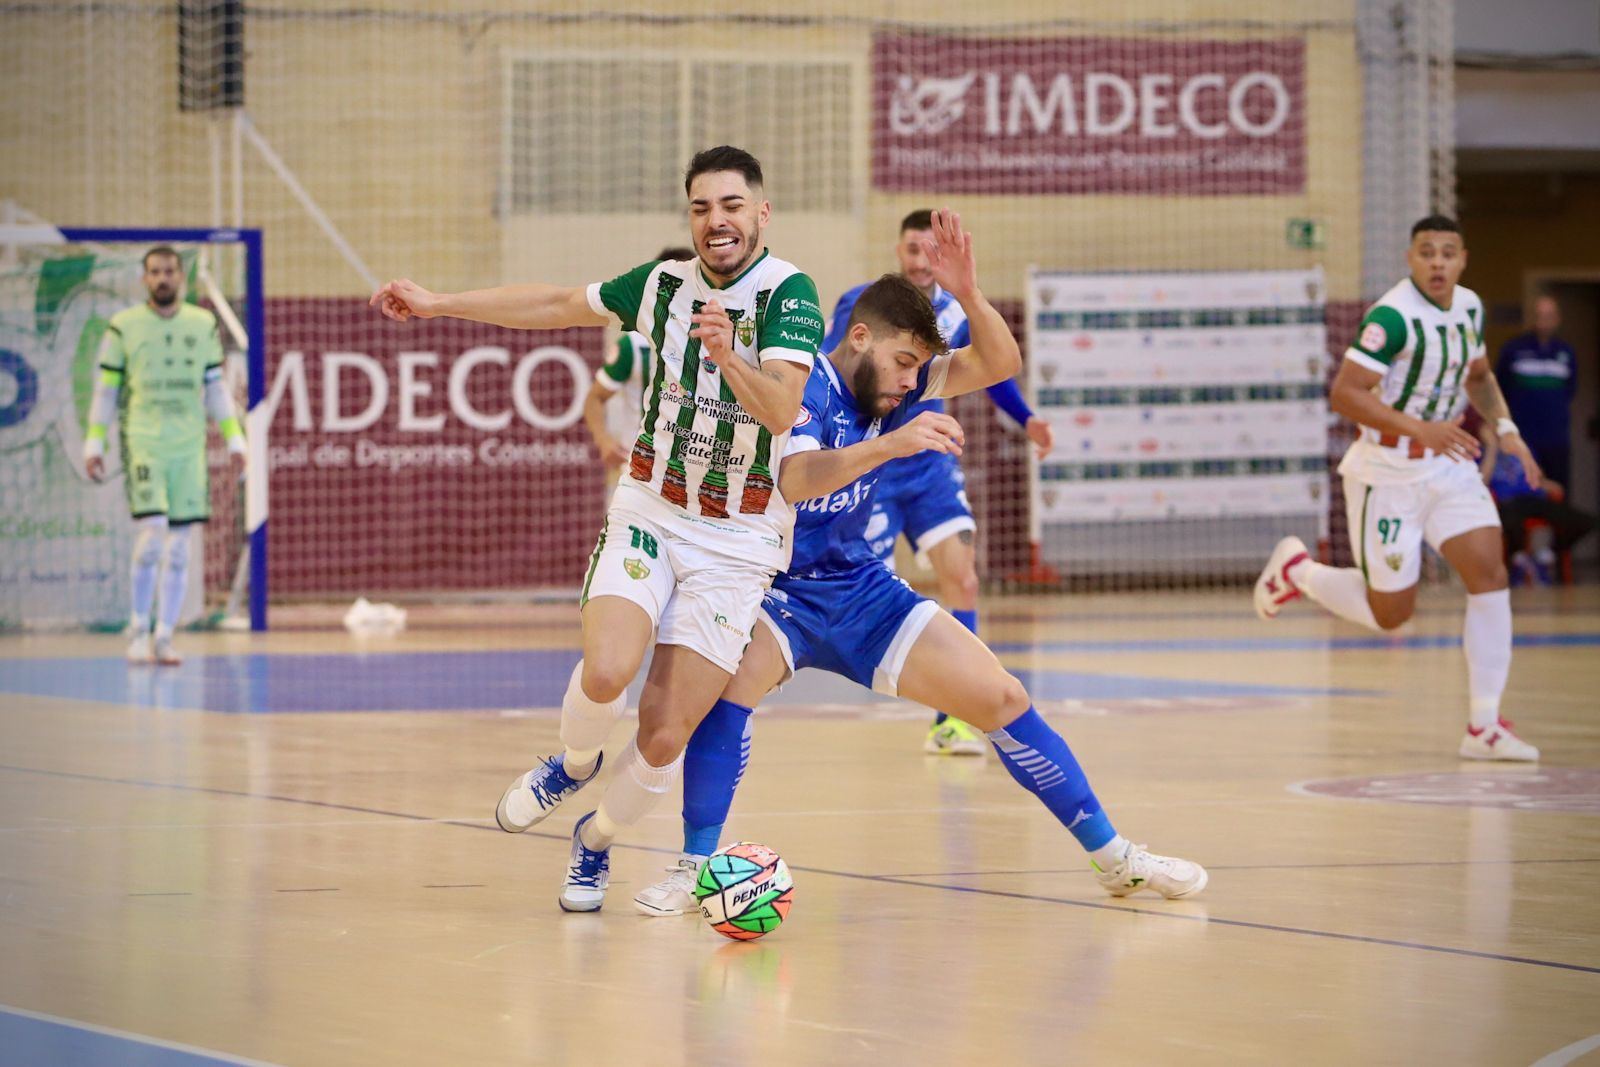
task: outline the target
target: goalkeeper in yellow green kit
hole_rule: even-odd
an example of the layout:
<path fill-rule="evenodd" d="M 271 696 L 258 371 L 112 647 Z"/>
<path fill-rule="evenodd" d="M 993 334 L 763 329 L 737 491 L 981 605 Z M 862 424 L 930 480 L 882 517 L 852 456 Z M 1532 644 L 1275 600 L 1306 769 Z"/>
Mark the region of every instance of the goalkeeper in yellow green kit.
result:
<path fill-rule="evenodd" d="M 108 424 L 118 415 L 126 491 L 136 530 L 132 561 L 132 611 L 129 662 L 175 665 L 182 661 L 173 648 L 172 634 L 182 607 L 190 562 L 193 527 L 210 517 L 205 419 L 214 418 L 226 441 L 235 470 L 242 472 L 245 440 L 222 376 L 223 356 L 215 314 L 182 300 L 183 276 L 180 258 L 174 249 L 160 245 L 143 256 L 143 280 L 150 296 L 147 302 L 118 312 L 109 323 L 99 356 L 100 374 L 92 403 L 85 447 L 85 467 L 96 481 L 106 474 L 104 455 Z M 149 630 L 160 573 L 159 613 L 153 647 Z"/>

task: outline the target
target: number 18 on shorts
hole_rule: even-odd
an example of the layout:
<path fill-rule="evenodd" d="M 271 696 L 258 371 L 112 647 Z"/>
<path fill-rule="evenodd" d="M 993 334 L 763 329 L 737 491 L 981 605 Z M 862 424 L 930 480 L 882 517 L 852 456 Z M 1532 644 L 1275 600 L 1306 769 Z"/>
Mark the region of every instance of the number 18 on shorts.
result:
<path fill-rule="evenodd" d="M 656 629 L 658 643 L 686 646 L 733 674 L 749 641 L 763 597 L 776 569 L 751 560 L 744 533 L 725 531 L 696 518 L 648 515 L 615 503 L 608 512 L 585 576 L 580 603 L 607 596 L 621 597 L 641 607 Z"/>

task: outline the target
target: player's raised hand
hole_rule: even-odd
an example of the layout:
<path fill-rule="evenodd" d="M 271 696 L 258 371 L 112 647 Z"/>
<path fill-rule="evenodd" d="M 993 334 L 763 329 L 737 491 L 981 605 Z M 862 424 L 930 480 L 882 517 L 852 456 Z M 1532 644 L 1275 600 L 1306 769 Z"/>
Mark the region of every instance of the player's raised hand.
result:
<path fill-rule="evenodd" d="M 1528 446 L 1520 434 L 1507 434 L 1500 437 L 1500 447 L 1505 453 L 1514 457 L 1521 463 L 1526 481 L 1531 489 L 1539 489 L 1544 481 L 1542 471 Z"/>
<path fill-rule="evenodd" d="M 412 318 L 425 319 L 435 317 L 439 298 L 436 294 L 407 279 L 396 279 L 385 284 L 374 293 L 369 301 L 369 306 L 378 306 L 385 316 L 397 321 L 407 321 Z"/>
<path fill-rule="evenodd" d="M 971 235 L 962 228 L 959 214 L 946 209 L 932 211 L 931 237 L 923 239 L 923 246 L 928 258 L 930 269 L 937 284 L 959 300 L 977 290 L 977 271 Z"/>
<path fill-rule="evenodd" d="M 1043 460 L 1048 456 L 1055 446 L 1055 437 L 1052 424 L 1048 420 L 1036 415 L 1029 419 L 1024 429 L 1026 434 L 1035 447 L 1038 459 Z"/>
<path fill-rule="evenodd" d="M 718 301 L 713 300 L 705 305 L 701 312 L 691 315 L 692 327 L 688 335 L 701 341 L 702 357 L 715 366 L 732 353 L 734 332 L 732 320 Z"/>
<path fill-rule="evenodd" d="M 1440 422 L 1424 422 L 1421 430 L 1414 434 L 1413 439 L 1428 449 L 1456 460 L 1475 461 L 1481 452 L 1480 441 L 1462 428 L 1462 416 L 1454 419 Z"/>
<path fill-rule="evenodd" d="M 897 457 L 911 456 L 926 451 L 945 453 L 957 456 L 961 456 L 965 438 L 964 431 L 956 419 L 945 413 L 924 411 L 905 425 L 885 436 L 885 441 L 893 443 Z"/>

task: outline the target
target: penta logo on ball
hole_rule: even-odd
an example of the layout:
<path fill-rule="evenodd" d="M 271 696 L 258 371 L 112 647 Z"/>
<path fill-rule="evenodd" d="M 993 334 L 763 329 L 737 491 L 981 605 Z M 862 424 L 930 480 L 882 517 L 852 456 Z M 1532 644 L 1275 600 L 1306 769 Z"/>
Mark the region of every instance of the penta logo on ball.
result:
<path fill-rule="evenodd" d="M 392 396 L 398 407 L 396 428 L 401 432 L 437 433 L 451 420 L 478 431 L 499 432 L 510 426 L 514 417 L 528 426 L 546 432 L 564 431 L 579 422 L 592 371 L 580 355 L 563 346 L 541 346 L 524 353 L 513 364 L 510 350 L 497 346 L 478 346 L 443 360 L 437 351 L 400 351 L 393 361 L 393 380 L 387 363 L 364 352 L 328 351 L 317 356 L 321 405 L 314 420 L 307 355 L 302 350 L 285 351 L 277 361 L 264 409 L 269 424 L 287 397 L 293 430 L 297 432 L 356 433 L 369 429 L 386 416 Z M 541 408 L 533 387 L 535 373 L 548 364 L 570 379 L 570 399 L 558 411 Z M 473 372 L 486 367 L 511 368 L 506 396 L 493 406 L 472 399 Z M 346 391 L 366 393 L 357 411 L 346 399 Z M 424 414 L 422 408 L 438 408 L 438 388 L 443 385 L 445 408 Z"/>

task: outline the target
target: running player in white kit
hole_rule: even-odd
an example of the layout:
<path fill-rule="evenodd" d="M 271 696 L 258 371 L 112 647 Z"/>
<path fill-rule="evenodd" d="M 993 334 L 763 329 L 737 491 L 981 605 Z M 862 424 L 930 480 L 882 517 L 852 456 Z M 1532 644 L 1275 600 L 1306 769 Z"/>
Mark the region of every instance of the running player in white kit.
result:
<path fill-rule="evenodd" d="M 1462 578 L 1468 592 L 1463 637 L 1470 694 L 1469 721 L 1458 751 L 1463 759 L 1534 761 L 1539 749 L 1517 737 L 1499 711 L 1511 661 L 1512 622 L 1500 516 L 1477 470 L 1478 441 L 1459 424 L 1469 402 L 1498 434 L 1501 449 L 1520 460 L 1531 486 L 1540 483 L 1539 468 L 1512 420 L 1485 353 L 1483 305 L 1475 292 L 1456 284 L 1468 260 L 1458 222 L 1436 214 L 1414 224 L 1407 256 L 1411 273 L 1369 309 L 1331 387 L 1330 407 L 1362 428 L 1340 465 L 1356 567 L 1334 568 L 1312 561 L 1298 537 L 1280 540 L 1256 584 L 1253 602 L 1260 618 L 1273 619 L 1284 604 L 1303 594 L 1334 614 L 1373 630 L 1393 630 L 1413 615 L 1424 540 L 1438 550 Z"/>

